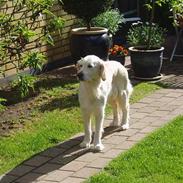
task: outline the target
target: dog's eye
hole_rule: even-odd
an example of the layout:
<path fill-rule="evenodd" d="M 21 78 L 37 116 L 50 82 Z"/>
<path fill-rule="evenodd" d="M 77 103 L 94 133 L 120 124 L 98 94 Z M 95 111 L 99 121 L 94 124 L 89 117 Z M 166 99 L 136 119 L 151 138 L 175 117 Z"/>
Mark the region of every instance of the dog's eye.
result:
<path fill-rule="evenodd" d="M 92 68 L 93 66 L 92 65 L 88 65 L 88 68 Z"/>
<path fill-rule="evenodd" d="M 84 65 L 79 65 L 79 68 L 82 68 L 83 66 Z"/>

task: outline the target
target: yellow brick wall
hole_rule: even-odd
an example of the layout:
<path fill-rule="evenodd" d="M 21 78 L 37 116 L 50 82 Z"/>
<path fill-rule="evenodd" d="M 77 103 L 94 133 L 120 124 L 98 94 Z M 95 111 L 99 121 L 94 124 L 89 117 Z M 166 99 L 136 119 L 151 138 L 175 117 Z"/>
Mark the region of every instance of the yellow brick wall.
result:
<path fill-rule="evenodd" d="M 61 32 L 61 37 L 58 33 L 53 36 L 55 43 L 55 45 L 54 46 L 44 45 L 39 50 L 47 55 L 48 62 L 52 62 L 57 61 L 66 57 L 70 56 L 69 41 L 70 31 L 73 26 L 75 26 L 76 22 L 76 18 L 74 16 L 70 15 L 69 15 L 65 12 L 64 11 L 61 6 L 56 4 L 53 8 L 54 13 L 64 18 L 65 20 L 65 25 Z M 15 70 L 15 66 L 12 64 L 6 64 L 6 65 L 2 67 L 6 70 L 5 75 L 5 76 L 9 76 L 16 73 Z M 13 9 L 12 6 L 12 1 L 8 1 L 8 9 L 7 13 L 11 13 Z M 0 10 L 0 12 L 6 11 L 5 10 L 6 5 L 3 9 L 3 6 Z M 20 15 L 22 14 L 16 14 L 16 19 L 20 18 Z M 42 26 L 45 24 L 46 24 L 46 19 L 45 22 L 43 22 L 39 25 Z M 29 45 L 30 50 L 31 48 L 34 45 Z M 39 32 L 39 29 L 36 31 Z M 0 78 L 2 77 L 1 75 Z"/>

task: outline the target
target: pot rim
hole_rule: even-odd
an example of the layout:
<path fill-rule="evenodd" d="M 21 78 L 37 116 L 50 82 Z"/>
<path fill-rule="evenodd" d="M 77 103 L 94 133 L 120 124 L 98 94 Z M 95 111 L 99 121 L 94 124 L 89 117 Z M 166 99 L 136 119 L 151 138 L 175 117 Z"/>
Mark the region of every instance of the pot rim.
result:
<path fill-rule="evenodd" d="M 81 27 L 77 28 L 73 28 L 71 31 L 71 34 L 84 35 L 90 34 L 91 35 L 92 34 L 93 35 L 97 34 L 108 33 L 108 29 L 103 27 L 91 27 L 91 30 L 89 31 L 88 32 L 87 27 Z"/>
<path fill-rule="evenodd" d="M 148 50 L 142 49 L 138 49 L 134 47 L 129 47 L 129 50 L 133 52 L 157 52 L 165 50 L 164 49 L 164 47 L 162 47 L 158 49 L 152 49 Z"/>

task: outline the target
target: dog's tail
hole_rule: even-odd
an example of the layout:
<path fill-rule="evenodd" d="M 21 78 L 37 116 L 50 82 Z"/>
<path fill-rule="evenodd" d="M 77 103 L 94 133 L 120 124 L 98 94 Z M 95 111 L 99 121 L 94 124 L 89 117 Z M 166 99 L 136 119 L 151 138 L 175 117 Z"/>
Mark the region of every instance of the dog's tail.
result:
<path fill-rule="evenodd" d="M 131 83 L 129 79 L 127 81 L 127 85 L 126 89 L 128 97 L 130 97 L 133 91 L 133 88 Z"/>

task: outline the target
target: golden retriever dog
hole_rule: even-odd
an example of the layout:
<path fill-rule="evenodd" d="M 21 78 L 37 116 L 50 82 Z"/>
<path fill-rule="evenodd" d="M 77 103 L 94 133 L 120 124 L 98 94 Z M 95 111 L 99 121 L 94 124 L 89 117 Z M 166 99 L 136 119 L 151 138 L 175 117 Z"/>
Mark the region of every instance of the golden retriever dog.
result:
<path fill-rule="evenodd" d="M 84 123 L 85 136 L 83 142 L 79 145 L 83 148 L 89 148 L 91 144 L 92 139 L 91 120 L 92 114 L 95 119 L 95 131 L 93 143 L 93 148 L 98 151 L 102 151 L 104 147 L 101 141 L 103 130 L 103 125 L 105 109 L 107 103 L 111 104 L 113 111 L 113 120 L 112 125 L 116 126 L 120 125 L 124 131 L 129 128 L 129 98 L 131 93 L 133 89 L 128 77 L 128 73 L 124 66 L 118 62 L 114 61 L 103 61 L 98 57 L 94 55 L 89 55 L 77 61 L 77 76 L 80 81 L 79 94 L 79 101 Z"/>

